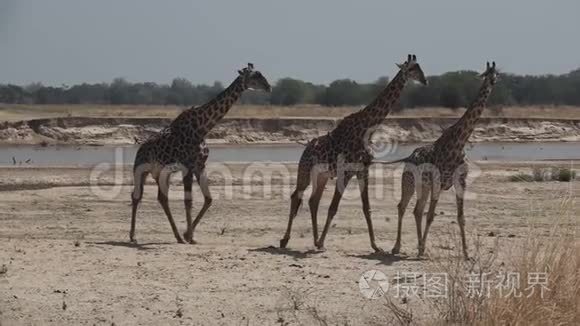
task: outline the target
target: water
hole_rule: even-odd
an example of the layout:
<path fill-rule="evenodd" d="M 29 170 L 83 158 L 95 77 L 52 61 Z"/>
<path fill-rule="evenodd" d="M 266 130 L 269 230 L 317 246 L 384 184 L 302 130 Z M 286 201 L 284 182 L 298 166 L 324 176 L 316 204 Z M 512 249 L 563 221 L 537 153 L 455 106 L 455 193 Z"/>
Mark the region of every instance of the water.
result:
<path fill-rule="evenodd" d="M 74 165 L 86 166 L 101 163 L 122 163 L 129 164 L 133 163 L 138 146 L 55 146 L 43 147 L 31 145 L 20 145 L 16 146 L 0 146 L 0 165 L 13 165 L 15 159 L 17 164 L 41 166 L 51 166 Z M 532 143 L 478 143 L 467 149 L 468 157 L 472 160 L 517 161 L 580 159 L 580 142 L 534 142 Z M 304 148 L 301 144 L 293 144 L 291 145 L 218 145 L 210 146 L 209 162 L 297 162 Z M 389 154 L 376 158 L 383 160 L 393 160 L 404 157 L 422 144 L 405 144 L 396 146 Z"/>

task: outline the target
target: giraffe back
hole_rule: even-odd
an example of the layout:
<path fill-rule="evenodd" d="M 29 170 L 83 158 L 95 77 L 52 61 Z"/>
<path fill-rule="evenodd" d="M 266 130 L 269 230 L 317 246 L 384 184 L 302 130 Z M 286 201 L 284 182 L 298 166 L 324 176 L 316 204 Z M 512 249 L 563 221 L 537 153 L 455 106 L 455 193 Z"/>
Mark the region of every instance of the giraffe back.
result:
<path fill-rule="evenodd" d="M 135 159 L 134 170 L 140 169 L 144 169 L 148 170 L 155 175 L 162 169 L 168 169 L 172 171 L 177 171 L 184 168 L 195 172 L 200 171 L 204 168 L 209 155 L 209 149 L 204 139 L 199 140 L 192 135 L 186 135 L 181 133 L 177 133 L 169 126 L 153 137 L 147 140 L 140 146 Z"/>

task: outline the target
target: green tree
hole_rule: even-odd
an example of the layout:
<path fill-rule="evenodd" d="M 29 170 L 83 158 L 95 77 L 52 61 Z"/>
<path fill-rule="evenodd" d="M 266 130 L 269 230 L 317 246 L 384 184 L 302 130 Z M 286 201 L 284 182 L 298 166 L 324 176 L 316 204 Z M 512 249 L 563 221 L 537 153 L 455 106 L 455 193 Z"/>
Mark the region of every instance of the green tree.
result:
<path fill-rule="evenodd" d="M 109 104 L 125 104 L 129 103 L 128 92 L 130 85 L 124 78 L 115 78 L 109 87 L 108 94 Z"/>
<path fill-rule="evenodd" d="M 357 105 L 361 104 L 364 96 L 363 92 L 363 88 L 357 83 L 349 79 L 340 79 L 332 82 L 328 87 L 326 91 L 326 95 L 324 104 L 331 106 Z"/>
<path fill-rule="evenodd" d="M 304 103 L 306 99 L 307 93 L 307 86 L 303 81 L 295 79 L 289 78 L 283 78 L 278 81 L 273 88 L 272 93 L 270 99 L 271 103 L 277 105 L 294 105 Z"/>
<path fill-rule="evenodd" d="M 449 84 L 444 86 L 441 91 L 440 96 L 440 105 L 447 108 L 456 109 L 462 106 L 465 102 L 459 88 L 454 85 Z"/>

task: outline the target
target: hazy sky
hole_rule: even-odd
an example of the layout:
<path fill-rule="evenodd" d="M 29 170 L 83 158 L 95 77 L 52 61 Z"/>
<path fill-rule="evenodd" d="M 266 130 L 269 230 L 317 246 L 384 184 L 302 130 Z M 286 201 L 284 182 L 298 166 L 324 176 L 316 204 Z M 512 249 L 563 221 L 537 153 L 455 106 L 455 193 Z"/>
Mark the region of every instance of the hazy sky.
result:
<path fill-rule="evenodd" d="M 580 67 L 580 0 L 498 0 L 476 1 L 454 0 L 410 1 L 295 0 L 291 1 L 257 0 L 159 1 L 155 0 L 0 0 L 0 83 L 24 84 L 35 81 L 51 84 L 110 81 L 116 77 L 124 77 L 131 81 L 152 81 L 168 83 L 176 76 L 186 77 L 196 83 L 219 80 L 228 83 L 235 77 L 235 71 L 250 61 L 272 81 L 288 76 L 324 84 L 340 77 L 366 82 L 396 72 L 395 62 L 403 61 L 408 52 L 416 53 L 426 74 L 437 74 L 452 70 L 468 69 L 481 70 L 486 60 L 495 60 L 504 71 L 529 74 L 562 73 Z"/>

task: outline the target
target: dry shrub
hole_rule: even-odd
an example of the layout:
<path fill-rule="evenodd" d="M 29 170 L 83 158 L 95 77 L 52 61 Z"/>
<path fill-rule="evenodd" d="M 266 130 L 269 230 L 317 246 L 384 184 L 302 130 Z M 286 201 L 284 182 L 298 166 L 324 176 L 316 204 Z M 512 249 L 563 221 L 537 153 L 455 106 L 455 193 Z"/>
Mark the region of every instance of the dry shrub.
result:
<path fill-rule="evenodd" d="M 512 258 L 511 269 L 521 276 L 521 284 L 520 288 L 524 289 L 533 285 L 528 282 L 528 274 L 539 272 L 545 272 L 547 276 L 547 289 L 543 294 L 537 289 L 531 295 L 515 296 L 492 296 L 487 304 L 484 319 L 477 324 L 487 325 L 580 325 L 580 246 L 573 233 L 566 230 L 564 226 L 557 226 L 550 237 L 528 237 L 520 250 L 521 254 Z"/>
<path fill-rule="evenodd" d="M 319 305 L 313 297 L 315 291 L 313 288 L 299 289 L 284 287 L 283 294 L 278 304 L 277 311 L 278 318 L 277 322 L 281 325 L 289 325 L 293 324 L 304 325 L 316 325 L 325 326 L 329 325 L 328 317 L 323 315 L 318 308 Z"/>
<path fill-rule="evenodd" d="M 441 316 L 446 322 L 477 325 L 580 325 L 580 243 L 576 237 L 578 222 L 570 206 L 571 202 L 567 201 L 562 205 L 562 209 L 559 213 L 560 219 L 553 227 L 548 236 L 542 236 L 540 231 L 531 226 L 527 237 L 521 241 L 501 244 L 502 248 L 514 248 L 503 255 L 497 255 L 500 244 L 497 240 L 491 251 L 477 241 L 473 262 L 465 262 L 458 259 L 447 259 L 435 263 L 435 268 L 448 273 L 449 293 L 447 298 L 434 304 L 439 310 Z M 509 272 L 519 276 L 519 284 L 520 296 L 503 293 L 494 288 L 497 283 L 491 284 L 491 290 L 487 295 L 471 296 L 464 277 L 475 274 L 504 275 Z M 541 273 L 547 277 L 546 290 L 542 292 L 539 285 L 532 283 L 535 273 Z"/>
<path fill-rule="evenodd" d="M 479 238 L 475 239 L 475 244 L 470 247 L 471 261 L 466 261 L 461 258 L 460 250 L 449 252 L 439 251 L 433 246 L 430 262 L 427 268 L 428 273 L 447 273 L 447 296 L 437 299 L 427 298 L 423 299 L 432 313 L 428 319 L 422 318 L 420 325 L 477 325 L 481 326 L 498 325 L 580 325 L 580 241 L 577 236 L 579 221 L 571 207 L 572 201 L 568 200 L 562 206 L 562 212 L 553 212 L 559 217 L 547 236 L 545 231 L 532 226 L 524 239 L 495 238 L 493 243 L 486 243 Z M 500 292 L 496 287 L 502 280 L 495 277 L 507 274 L 519 275 L 519 296 Z M 482 296 L 473 295 L 473 289 L 466 280 L 470 277 L 487 275 L 487 279 L 491 280 L 489 293 L 485 289 Z M 392 303 L 386 307 L 398 325 L 419 325 L 419 321 L 406 318 L 411 316 Z M 546 289 L 542 292 L 539 285 L 532 283 L 528 277 L 537 273 L 541 273 L 547 277 Z M 461 248 L 460 243 L 451 230 L 452 235 L 436 240 L 451 243 L 450 246 L 443 245 L 438 248 Z M 534 291 L 529 290 L 533 286 Z"/>
<path fill-rule="evenodd" d="M 434 299 L 427 298 L 428 303 L 437 314 L 442 321 L 449 323 L 467 323 L 472 324 L 483 316 L 487 307 L 487 299 L 485 295 L 481 296 L 473 295 L 472 288 L 468 285 L 467 280 L 471 277 L 477 277 L 481 278 L 493 274 L 494 270 L 501 263 L 497 263 L 497 255 L 499 244 L 497 238 L 492 249 L 487 248 L 478 236 L 475 241 L 475 245 L 470 248 L 471 260 L 467 261 L 462 258 L 462 255 L 458 249 L 451 255 L 441 252 L 436 249 L 432 250 L 433 256 L 441 258 L 433 258 L 427 270 L 431 273 L 441 273 L 447 275 L 447 294 L 442 298 Z M 450 230 L 450 234 L 446 237 L 442 238 L 445 244 L 438 247 L 447 248 L 462 248 L 454 230 Z"/>
<path fill-rule="evenodd" d="M 391 318 L 389 322 L 389 325 L 413 326 L 418 325 L 414 318 L 414 315 L 411 309 L 407 307 L 401 306 L 393 302 L 389 296 L 385 296 L 385 305 L 389 312 L 390 312 Z"/>

